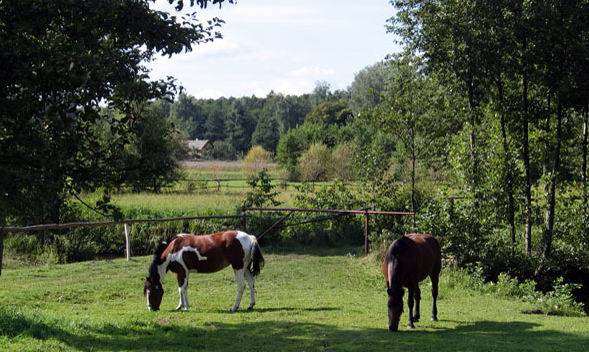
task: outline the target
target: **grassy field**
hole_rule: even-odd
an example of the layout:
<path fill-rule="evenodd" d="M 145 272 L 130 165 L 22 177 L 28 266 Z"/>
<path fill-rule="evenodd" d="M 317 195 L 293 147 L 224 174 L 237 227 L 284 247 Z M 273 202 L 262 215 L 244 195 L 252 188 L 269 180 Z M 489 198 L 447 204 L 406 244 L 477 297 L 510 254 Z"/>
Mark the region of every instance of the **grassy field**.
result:
<path fill-rule="evenodd" d="M 186 350 L 209 351 L 539 351 L 586 351 L 589 345 L 589 317 L 563 317 L 521 314 L 528 305 L 512 300 L 501 299 L 466 290 L 449 275 L 442 275 L 439 305 L 439 321 L 434 323 L 426 319 L 430 315 L 431 301 L 427 282 L 423 284 L 422 320 L 415 330 L 407 330 L 403 325 L 398 333 L 387 332 L 386 294 L 377 263 L 367 258 L 358 258 L 346 253 L 355 251 L 301 250 L 297 253 L 266 250 L 266 265 L 257 281 L 257 306 L 254 312 L 227 313 L 236 295 L 232 271 L 228 269 L 216 274 L 202 275 L 192 274 L 189 288 L 190 312 L 173 312 L 178 299 L 174 277 L 167 276 L 165 284 L 166 291 L 161 312 L 148 312 L 142 294 L 142 279 L 145 275 L 150 257 L 135 258 L 130 263 L 123 260 L 99 261 L 45 267 L 5 269 L 0 279 L 0 351 L 54 351 L 73 350 L 96 351 L 173 351 Z M 245 308 L 249 302 L 247 294 L 241 302 Z"/>
<path fill-rule="evenodd" d="M 200 162 L 187 162 L 183 165 L 184 179 L 164 189 L 162 193 L 122 193 L 113 195 L 113 203 L 118 206 L 124 211 L 132 209 L 147 209 L 152 211 L 180 213 L 190 215 L 213 211 L 221 213 L 231 213 L 241 204 L 250 188 L 246 181 L 249 174 L 243 163 L 238 161 L 229 162 L 223 161 L 202 161 Z M 287 188 L 281 179 L 284 179 L 284 171 L 278 168 L 276 164 L 268 164 L 268 169 L 278 192 L 280 193 L 277 199 L 285 206 L 292 206 L 292 195 L 295 190 L 293 186 L 299 183 L 289 182 Z M 215 179 L 223 180 L 217 183 Z"/>

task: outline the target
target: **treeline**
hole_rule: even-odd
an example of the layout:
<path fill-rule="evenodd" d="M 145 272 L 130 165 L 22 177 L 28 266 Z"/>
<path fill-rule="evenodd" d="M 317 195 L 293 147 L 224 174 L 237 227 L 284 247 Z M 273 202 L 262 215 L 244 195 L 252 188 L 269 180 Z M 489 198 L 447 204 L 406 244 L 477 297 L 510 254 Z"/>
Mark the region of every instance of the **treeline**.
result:
<path fill-rule="evenodd" d="M 235 97 L 212 99 L 198 99 L 185 93 L 180 93 L 175 101 L 169 102 L 162 100 L 157 102 L 161 110 L 178 129 L 184 132 L 189 139 L 206 139 L 213 145 L 205 157 L 212 159 L 231 160 L 242 158 L 253 146 L 260 145 L 266 150 L 275 153 L 280 136 L 290 129 L 297 126 L 303 122 L 306 115 L 322 102 L 335 99 L 348 93 L 341 91 L 331 92 L 328 83 L 318 82 L 316 88 L 310 93 L 297 96 L 271 92 L 265 97 Z"/>

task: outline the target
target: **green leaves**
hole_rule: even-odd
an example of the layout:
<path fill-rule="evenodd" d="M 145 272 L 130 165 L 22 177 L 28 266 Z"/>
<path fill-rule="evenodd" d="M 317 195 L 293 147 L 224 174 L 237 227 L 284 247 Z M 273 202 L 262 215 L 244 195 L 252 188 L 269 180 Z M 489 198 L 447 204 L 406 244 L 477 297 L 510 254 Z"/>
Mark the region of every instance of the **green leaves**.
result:
<path fill-rule="evenodd" d="M 149 1 L 136 0 L 132 1 L 115 0 L 94 2 L 61 0 L 45 2 L 25 0 L 0 3 L 0 129 L 0 193 L 8 207 L 1 213 L 22 223 L 33 222 L 58 222 L 59 211 L 46 212 L 45 208 L 56 209 L 55 202 L 63 201 L 69 190 L 84 191 L 103 186 L 110 187 L 120 185 L 130 174 L 123 171 L 117 157 L 132 132 L 131 127 L 139 123 L 143 116 L 137 113 L 137 106 L 153 99 L 172 99 L 177 90 L 174 79 L 149 81 L 149 73 L 143 64 L 158 54 L 169 55 L 192 50 L 193 45 L 205 43 L 219 37 L 218 29 L 223 22 L 216 18 L 201 24 L 193 13 L 180 19 L 149 8 Z M 102 123 L 98 113 L 104 104 L 122 112 L 122 116 L 109 120 L 112 124 L 109 131 L 112 144 L 104 143 L 105 134 L 99 133 L 95 126 Z M 207 1 L 191 1 L 191 5 L 206 7 Z M 207 3 L 220 4 L 223 0 L 215 0 Z M 38 213 L 30 212 L 31 208 L 39 209 Z M 180 9 L 184 2 L 177 1 Z"/>

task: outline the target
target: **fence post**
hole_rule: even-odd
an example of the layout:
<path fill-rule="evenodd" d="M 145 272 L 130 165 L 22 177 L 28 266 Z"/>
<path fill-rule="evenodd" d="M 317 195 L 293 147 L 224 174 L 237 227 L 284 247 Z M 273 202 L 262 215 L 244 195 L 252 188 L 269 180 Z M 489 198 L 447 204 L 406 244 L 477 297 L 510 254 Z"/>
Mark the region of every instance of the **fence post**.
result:
<path fill-rule="evenodd" d="M 124 233 L 125 237 L 126 253 L 126 258 L 129 262 L 130 258 L 130 246 L 129 229 L 129 225 L 126 223 L 124 223 Z"/>
<path fill-rule="evenodd" d="M 5 232 L 1 230 L 0 231 L 0 276 L 2 272 L 3 255 L 4 243 Z"/>
<path fill-rule="evenodd" d="M 365 210 L 364 217 L 364 254 L 367 255 L 369 251 L 368 244 L 369 246 L 368 239 L 368 233 L 369 229 L 368 224 L 369 219 L 368 210 Z"/>

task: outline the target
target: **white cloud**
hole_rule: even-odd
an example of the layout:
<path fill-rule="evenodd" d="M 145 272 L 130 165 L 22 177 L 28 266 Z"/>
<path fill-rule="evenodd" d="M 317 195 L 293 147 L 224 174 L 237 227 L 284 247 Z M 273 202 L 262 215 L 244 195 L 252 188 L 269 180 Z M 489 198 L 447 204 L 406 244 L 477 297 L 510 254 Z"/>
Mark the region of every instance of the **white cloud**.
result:
<path fill-rule="evenodd" d="M 296 77 L 317 77 L 330 76 L 335 74 L 335 70 L 331 68 L 327 68 L 313 67 L 304 66 L 290 72 L 289 74 Z"/>
<path fill-rule="evenodd" d="M 181 54 L 177 56 L 178 61 L 191 61 L 197 59 L 201 59 L 207 57 L 232 55 L 240 51 L 240 45 L 233 41 L 226 39 L 219 39 L 210 43 L 206 43 L 201 45 L 194 46 L 192 51 L 185 54 Z"/>
<path fill-rule="evenodd" d="M 199 97 L 266 95 L 270 91 L 288 94 L 301 94 L 311 92 L 317 81 L 328 81 L 333 89 L 346 88 L 360 69 L 379 60 L 394 49 L 393 38 L 384 31 L 385 20 L 392 15 L 392 9 L 387 0 L 373 1 L 360 7 L 357 1 L 348 0 L 328 1 L 306 0 L 243 0 L 234 5 L 225 4 L 220 11 L 217 6 L 210 6 L 205 10 L 187 7 L 186 11 L 198 11 L 201 20 L 217 16 L 227 21 L 221 28 L 224 39 L 194 47 L 192 52 L 173 56 L 170 60 L 165 56 L 147 64 L 152 71 L 150 76 L 154 79 L 173 75 L 186 89 L 187 93 Z M 155 7 L 166 10 L 168 1 L 155 1 Z"/>
<path fill-rule="evenodd" d="M 198 98 L 210 98 L 214 99 L 226 96 L 226 93 L 223 92 L 219 90 L 208 88 L 206 89 L 198 90 L 194 92 L 189 92 L 189 94 L 194 96 Z"/>
<path fill-rule="evenodd" d="M 263 24 L 280 24 L 303 25 L 322 25 L 326 23 L 324 18 L 320 17 L 313 8 L 306 8 L 298 6 L 274 4 L 256 5 L 249 3 L 244 3 L 238 5 L 231 9 L 235 12 L 235 17 L 231 18 L 231 23 L 238 23 L 242 24 L 246 23 Z"/>

